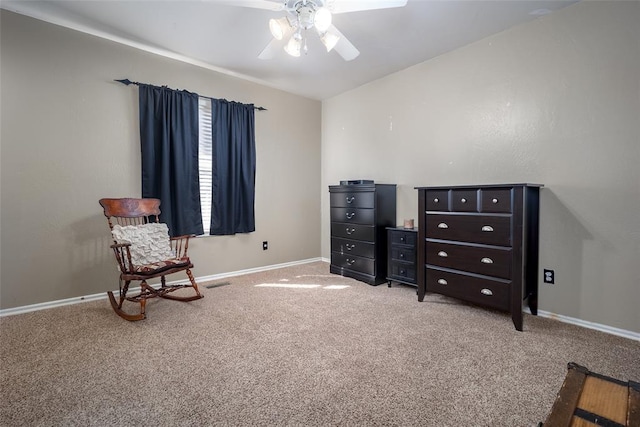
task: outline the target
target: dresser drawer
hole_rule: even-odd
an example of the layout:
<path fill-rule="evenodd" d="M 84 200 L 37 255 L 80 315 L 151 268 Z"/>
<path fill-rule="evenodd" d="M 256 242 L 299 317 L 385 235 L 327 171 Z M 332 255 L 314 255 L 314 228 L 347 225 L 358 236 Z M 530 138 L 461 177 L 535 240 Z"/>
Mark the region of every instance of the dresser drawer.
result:
<path fill-rule="evenodd" d="M 389 266 L 389 279 L 393 279 L 416 284 L 416 270 L 414 264 L 407 264 L 392 262 Z"/>
<path fill-rule="evenodd" d="M 336 222 L 363 224 L 375 224 L 375 213 L 374 209 L 352 208 L 335 208 L 331 207 L 331 221 Z"/>
<path fill-rule="evenodd" d="M 375 241 L 375 226 L 343 223 L 337 223 L 331 222 L 331 236 L 335 237 L 359 240 L 372 242 Z"/>
<path fill-rule="evenodd" d="M 509 213 L 512 211 L 511 204 L 512 197 L 510 188 L 493 188 L 491 189 L 482 189 L 480 192 L 480 208 L 481 212 L 498 213 Z"/>
<path fill-rule="evenodd" d="M 449 190 L 427 190 L 425 203 L 427 211 L 449 211 Z"/>
<path fill-rule="evenodd" d="M 416 253 L 414 247 L 391 246 L 390 251 L 391 261 L 403 261 L 408 262 L 415 263 Z"/>
<path fill-rule="evenodd" d="M 450 194 L 451 200 L 451 210 L 455 212 L 478 212 L 478 189 L 453 189 Z"/>
<path fill-rule="evenodd" d="M 474 303 L 502 310 L 510 310 L 509 302 L 511 281 L 507 281 L 493 280 L 431 268 L 426 268 L 426 290 L 429 292 L 434 292 L 465 300 Z"/>
<path fill-rule="evenodd" d="M 389 238 L 390 244 L 395 245 L 406 245 L 415 246 L 417 241 L 417 232 L 408 231 L 392 230 L 389 233 Z"/>
<path fill-rule="evenodd" d="M 426 214 L 426 237 L 443 240 L 451 240 L 493 245 L 507 246 L 511 246 L 511 216 L 471 215 L 431 214 Z"/>
<path fill-rule="evenodd" d="M 428 240 L 426 244 L 426 264 L 438 266 L 495 277 L 506 279 L 511 279 L 512 250 L 506 249 L 460 244 L 454 244 Z"/>
<path fill-rule="evenodd" d="M 341 207 L 364 208 L 369 208 L 373 209 L 375 206 L 375 192 L 332 192 L 330 195 L 330 207 Z"/>
<path fill-rule="evenodd" d="M 336 252 L 331 252 L 331 264 L 340 268 L 347 269 L 369 275 L 375 275 L 375 260 L 371 258 L 366 258 L 347 254 L 343 254 Z"/>
<path fill-rule="evenodd" d="M 359 256 L 370 258 L 375 258 L 375 245 L 372 243 L 364 241 L 351 240 L 338 238 L 331 238 L 331 251 L 343 254 Z"/>

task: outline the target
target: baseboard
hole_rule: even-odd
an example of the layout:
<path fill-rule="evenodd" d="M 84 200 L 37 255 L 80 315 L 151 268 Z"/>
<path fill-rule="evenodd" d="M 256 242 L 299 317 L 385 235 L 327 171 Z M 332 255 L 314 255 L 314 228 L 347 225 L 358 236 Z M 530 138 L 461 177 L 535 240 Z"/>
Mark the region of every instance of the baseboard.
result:
<path fill-rule="evenodd" d="M 106 299 L 108 298 L 106 291 L 101 293 L 65 299 L 0 310 L 0 317 L 25 313 L 85 302 Z M 221 279 L 231 277 L 277 269 L 321 261 L 323 261 L 322 257 L 315 258 L 254 268 L 212 275 L 197 277 L 195 281 L 202 283 Z M 167 282 L 168 285 L 181 283 L 185 280 L 178 280 L 176 281 Z M 134 293 L 140 290 L 140 287 L 130 288 L 130 292 Z M 159 283 L 153 287 L 160 287 Z M 115 290 L 116 294 L 119 291 Z"/>
<path fill-rule="evenodd" d="M 315 258 L 298 261 L 267 266 L 248 269 L 231 272 L 199 277 L 197 279 L 198 282 L 207 282 L 222 279 L 224 278 L 238 276 L 246 274 L 261 272 L 304 264 L 321 261 L 324 260 L 319 257 Z"/>
<path fill-rule="evenodd" d="M 583 320 L 553 313 L 540 310 L 538 310 L 538 316 L 552 319 L 590 329 L 596 330 L 610 334 L 619 336 L 640 342 L 640 333 L 617 328 L 605 325 Z M 530 313 L 527 307 L 526 312 Z"/>
<path fill-rule="evenodd" d="M 58 307 L 68 305 L 80 303 L 105 299 L 107 298 L 106 291 L 102 293 L 89 295 L 41 303 L 18 307 L 0 310 L 0 317 L 25 313 Z"/>

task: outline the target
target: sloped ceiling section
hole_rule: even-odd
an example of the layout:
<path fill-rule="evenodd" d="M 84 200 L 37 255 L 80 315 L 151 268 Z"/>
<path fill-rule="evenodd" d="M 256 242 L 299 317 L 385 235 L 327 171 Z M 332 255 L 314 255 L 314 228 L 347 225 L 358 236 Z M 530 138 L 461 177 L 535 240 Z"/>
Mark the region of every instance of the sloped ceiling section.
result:
<path fill-rule="evenodd" d="M 5 9 L 172 57 L 310 98 L 323 100 L 525 22 L 533 20 L 576 2 L 572 0 L 538 1 L 485 1 L 409 0 L 405 7 L 334 14 L 333 23 L 361 53 L 355 60 L 345 61 L 337 52 L 327 52 L 315 34 L 307 35 L 308 53 L 294 59 L 279 48 L 272 59 L 259 59 L 258 55 L 272 39 L 268 26 L 269 19 L 283 17 L 284 13 L 262 9 L 233 6 L 222 0 L 176 1 L 54 1 L 25 1 L 3 0 L 0 4 Z"/>

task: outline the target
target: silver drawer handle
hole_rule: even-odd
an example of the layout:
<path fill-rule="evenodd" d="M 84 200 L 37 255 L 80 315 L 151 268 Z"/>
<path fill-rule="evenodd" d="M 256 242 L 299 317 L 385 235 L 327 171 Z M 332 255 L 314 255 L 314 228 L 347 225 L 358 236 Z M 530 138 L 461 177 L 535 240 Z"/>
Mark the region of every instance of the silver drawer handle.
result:
<path fill-rule="evenodd" d="M 346 202 L 350 204 L 355 200 L 355 196 L 351 197 L 347 197 L 346 199 Z"/>
<path fill-rule="evenodd" d="M 481 262 L 487 264 L 492 264 L 493 262 L 493 260 L 491 258 L 485 257 L 481 259 Z"/>
<path fill-rule="evenodd" d="M 348 251 L 350 251 L 354 248 L 355 248 L 356 245 L 354 244 L 346 244 L 346 247 Z"/>
<path fill-rule="evenodd" d="M 439 203 L 439 199 L 438 198 L 434 198 L 433 201 L 435 203 Z"/>
<path fill-rule="evenodd" d="M 483 295 L 490 296 L 494 295 L 493 294 L 493 293 L 490 289 L 484 288 L 480 291 Z"/>
<path fill-rule="evenodd" d="M 438 251 L 438 256 L 443 257 L 448 257 L 448 254 L 444 251 L 440 251 L 439 253 Z"/>
<path fill-rule="evenodd" d="M 346 215 L 347 219 L 351 219 L 355 216 L 355 212 L 347 212 Z"/>
<path fill-rule="evenodd" d="M 437 283 L 441 285 L 446 285 L 448 284 L 447 280 L 440 278 L 442 279 L 438 279 Z"/>
<path fill-rule="evenodd" d="M 353 265 L 355 262 L 355 258 L 354 260 L 350 259 L 347 258 L 346 261 L 349 265 Z"/>
<path fill-rule="evenodd" d="M 461 201 L 462 203 L 466 203 L 467 201 L 467 199 L 466 198 L 462 198 Z"/>
<path fill-rule="evenodd" d="M 488 226 L 486 225 L 481 228 L 481 231 L 486 232 L 493 232 L 494 230 L 492 226 Z"/>
<path fill-rule="evenodd" d="M 497 198 L 493 198 L 492 201 L 493 204 L 497 204 L 498 203 L 498 199 Z"/>
<path fill-rule="evenodd" d="M 349 236 L 350 235 L 354 232 L 355 232 L 355 228 L 348 228 L 347 226 L 346 231 L 346 232 Z"/>
<path fill-rule="evenodd" d="M 448 225 L 445 223 L 439 223 L 437 227 L 441 229 L 448 229 Z"/>

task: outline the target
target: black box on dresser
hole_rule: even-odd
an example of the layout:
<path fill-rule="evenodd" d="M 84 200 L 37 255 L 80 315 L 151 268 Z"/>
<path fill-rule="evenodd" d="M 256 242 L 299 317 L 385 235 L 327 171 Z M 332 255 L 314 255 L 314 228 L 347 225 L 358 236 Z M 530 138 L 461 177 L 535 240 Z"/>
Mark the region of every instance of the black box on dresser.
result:
<path fill-rule="evenodd" d="M 483 306 L 509 312 L 517 330 L 522 331 L 523 320 L 522 303 L 526 298 L 532 314 L 537 314 L 538 287 L 539 205 L 539 184 L 498 184 L 487 185 L 416 187 L 419 193 L 418 270 L 418 300 L 423 301 L 426 292 L 440 293 Z"/>
<path fill-rule="evenodd" d="M 396 219 L 396 184 L 376 184 L 371 181 L 359 180 L 355 181 L 341 181 L 341 185 L 330 185 L 331 257 L 330 272 L 359 280 L 372 285 L 378 285 L 386 281 L 386 227 L 395 225 Z"/>

